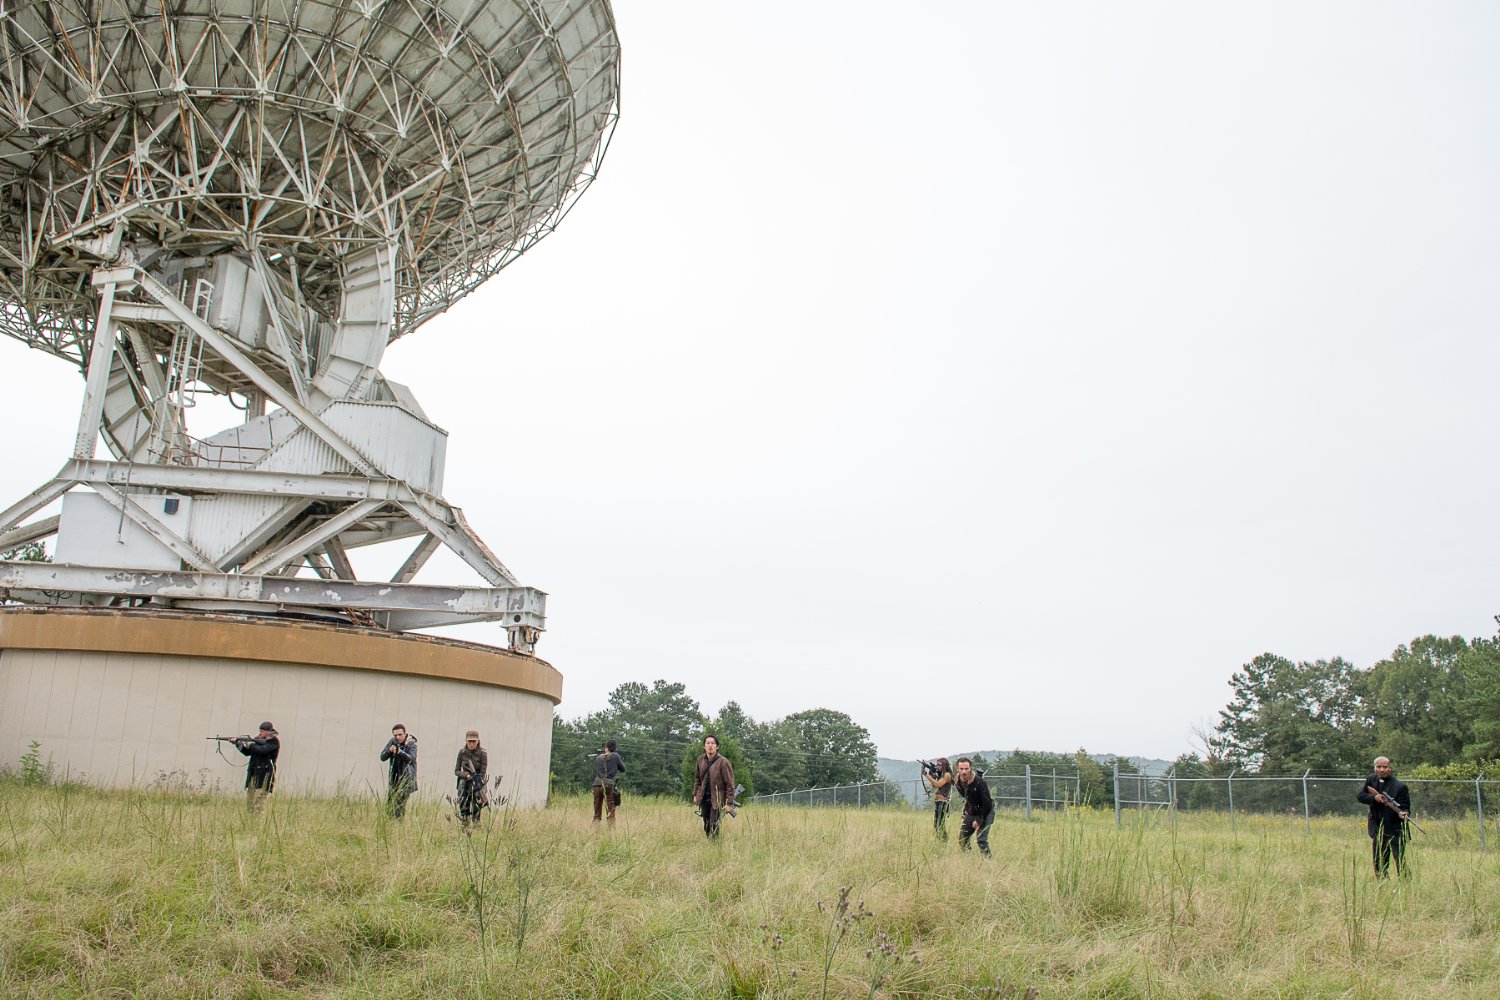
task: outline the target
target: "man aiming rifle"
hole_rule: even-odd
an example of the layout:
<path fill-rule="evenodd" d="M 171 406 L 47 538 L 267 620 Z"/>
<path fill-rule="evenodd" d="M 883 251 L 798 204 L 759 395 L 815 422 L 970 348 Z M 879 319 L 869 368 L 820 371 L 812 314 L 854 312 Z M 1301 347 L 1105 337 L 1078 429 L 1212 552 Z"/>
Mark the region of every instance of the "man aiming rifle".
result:
<path fill-rule="evenodd" d="M 1406 828 L 1408 824 L 1415 826 L 1409 819 L 1411 808 L 1410 794 L 1407 785 L 1396 778 L 1389 758 L 1381 756 L 1374 759 L 1374 773 L 1368 776 L 1357 796 L 1357 800 L 1370 806 L 1367 831 L 1372 840 L 1372 859 L 1377 878 L 1387 877 L 1393 858 L 1398 875 L 1405 874 L 1405 849 L 1409 834 Z"/>
<path fill-rule="evenodd" d="M 276 763 L 279 753 L 279 737 L 272 723 L 267 721 L 260 724 L 256 737 L 244 736 L 229 737 L 217 736 L 208 739 L 221 742 L 228 742 L 248 758 L 245 784 L 247 810 L 252 813 L 258 812 L 262 806 L 264 798 L 273 791 Z"/>
<path fill-rule="evenodd" d="M 934 761 L 920 760 L 922 781 L 927 792 L 932 795 L 934 803 L 934 833 L 938 839 L 947 840 L 946 817 L 949 807 L 949 800 L 953 787 L 954 776 L 948 758 L 941 757 Z"/>

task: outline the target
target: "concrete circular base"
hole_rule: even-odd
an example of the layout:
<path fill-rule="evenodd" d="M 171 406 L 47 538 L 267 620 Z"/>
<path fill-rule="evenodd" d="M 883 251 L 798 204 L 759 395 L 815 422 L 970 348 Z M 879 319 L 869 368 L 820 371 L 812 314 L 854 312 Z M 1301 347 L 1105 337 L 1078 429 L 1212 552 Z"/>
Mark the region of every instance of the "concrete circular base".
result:
<path fill-rule="evenodd" d="M 13 771 L 33 740 L 59 776 L 101 786 L 240 789 L 246 759 L 226 745 L 224 761 L 206 736 L 253 734 L 260 721 L 274 721 L 281 738 L 277 791 L 376 796 L 384 793 L 387 772 L 377 758 L 397 721 L 418 738 L 420 797 L 435 798 L 454 790 L 454 761 L 467 729 L 477 729 L 489 754 L 490 777 L 504 776 L 499 791 L 513 805 L 534 806 L 546 801 L 553 708 L 561 699 L 561 675 L 545 661 L 497 648 L 449 639 L 307 622 L 188 612 L 12 606 L 0 609 L 0 762 Z"/>

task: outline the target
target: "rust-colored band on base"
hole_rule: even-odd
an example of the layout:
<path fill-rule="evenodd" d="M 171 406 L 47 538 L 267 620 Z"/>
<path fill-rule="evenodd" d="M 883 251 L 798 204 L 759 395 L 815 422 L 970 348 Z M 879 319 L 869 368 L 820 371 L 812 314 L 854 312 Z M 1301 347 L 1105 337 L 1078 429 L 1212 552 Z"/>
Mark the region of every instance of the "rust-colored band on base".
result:
<path fill-rule="evenodd" d="M 368 670 L 481 683 L 544 696 L 556 704 L 561 701 L 562 675 L 544 660 L 495 647 L 440 637 L 378 631 L 314 622 L 265 620 L 233 615 L 141 609 L 11 607 L 0 608 L 0 648 L 74 650 L 238 659 Z"/>

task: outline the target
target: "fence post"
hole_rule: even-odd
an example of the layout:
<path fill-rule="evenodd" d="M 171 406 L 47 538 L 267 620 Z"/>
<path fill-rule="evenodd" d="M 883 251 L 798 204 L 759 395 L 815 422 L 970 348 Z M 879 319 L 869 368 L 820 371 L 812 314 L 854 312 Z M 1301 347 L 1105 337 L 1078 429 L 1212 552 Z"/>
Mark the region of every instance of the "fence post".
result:
<path fill-rule="evenodd" d="M 1032 817 L 1032 772 L 1031 765 L 1027 764 L 1025 768 L 1026 817 L 1029 821 Z"/>
<path fill-rule="evenodd" d="M 1177 819 L 1177 800 L 1175 786 L 1176 781 L 1175 770 L 1175 765 L 1169 767 L 1167 774 L 1168 792 L 1169 799 L 1168 802 L 1170 815 L 1172 824 L 1175 830 Z"/>
<path fill-rule="evenodd" d="M 1120 793 L 1118 760 L 1113 761 L 1113 792 L 1115 817 L 1117 829 L 1121 827 L 1121 810 Z"/>
<path fill-rule="evenodd" d="M 856 784 L 857 800 L 857 808 L 862 808 L 862 791 L 863 783 Z"/>
<path fill-rule="evenodd" d="M 1231 823 L 1231 832 L 1235 833 L 1235 818 L 1232 789 L 1232 780 L 1236 769 L 1232 769 L 1227 778 L 1228 798 L 1229 812 Z"/>
<path fill-rule="evenodd" d="M 1484 817 L 1481 784 L 1482 774 L 1476 776 L 1476 802 L 1480 835 L 1481 849 L 1486 849 L 1485 821 Z"/>
<path fill-rule="evenodd" d="M 1053 811 L 1057 811 L 1059 807 L 1057 796 L 1057 773 L 1054 766 L 1051 776 L 1051 784 L 1050 803 Z"/>
<path fill-rule="evenodd" d="M 1306 769 L 1302 778 L 1304 805 L 1305 828 L 1307 833 L 1310 834 L 1310 813 L 1308 783 L 1308 777 L 1310 774 L 1310 769 Z"/>

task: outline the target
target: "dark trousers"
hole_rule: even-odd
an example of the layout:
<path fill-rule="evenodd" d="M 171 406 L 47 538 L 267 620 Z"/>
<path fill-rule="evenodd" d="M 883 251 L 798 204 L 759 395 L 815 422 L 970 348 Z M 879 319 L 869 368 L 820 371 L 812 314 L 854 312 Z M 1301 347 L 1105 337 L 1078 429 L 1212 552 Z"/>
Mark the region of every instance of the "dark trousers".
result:
<path fill-rule="evenodd" d="M 937 837 L 942 840 L 948 840 L 948 832 L 946 828 L 946 816 L 950 805 L 946 799 L 935 799 L 934 806 L 934 830 Z"/>
<path fill-rule="evenodd" d="M 1394 858 L 1397 874 L 1402 875 L 1405 869 L 1404 855 L 1406 846 L 1406 837 L 1400 834 L 1390 835 L 1382 825 L 1372 833 L 1372 855 L 1375 872 L 1378 877 L 1383 878 L 1388 876 L 1391 863 Z"/>
<path fill-rule="evenodd" d="M 718 838 L 721 816 L 721 811 L 713 808 L 711 792 L 706 791 L 700 806 L 700 813 L 702 817 L 705 835 L 710 838 Z"/>
<path fill-rule="evenodd" d="M 592 790 L 593 794 L 593 822 L 598 823 L 601 819 L 602 807 L 607 804 L 608 823 L 613 824 L 616 818 L 615 788 L 597 784 Z"/>
<path fill-rule="evenodd" d="M 991 854 L 989 843 L 989 831 L 994 822 L 996 814 L 993 806 L 986 816 L 980 819 L 977 840 L 981 853 L 987 857 Z M 970 840 L 974 833 L 974 817 L 965 811 L 962 816 L 962 826 L 959 839 L 961 849 L 966 850 L 970 848 Z"/>
<path fill-rule="evenodd" d="M 466 825 L 480 821 L 482 810 L 486 804 L 480 787 L 476 787 L 473 782 L 464 781 L 459 783 L 457 804 L 461 822 Z"/>
<path fill-rule="evenodd" d="M 394 818 L 399 819 L 403 817 L 406 803 L 413 793 L 414 789 L 411 782 L 403 777 L 390 786 L 387 801 L 387 808 L 390 815 Z"/>

